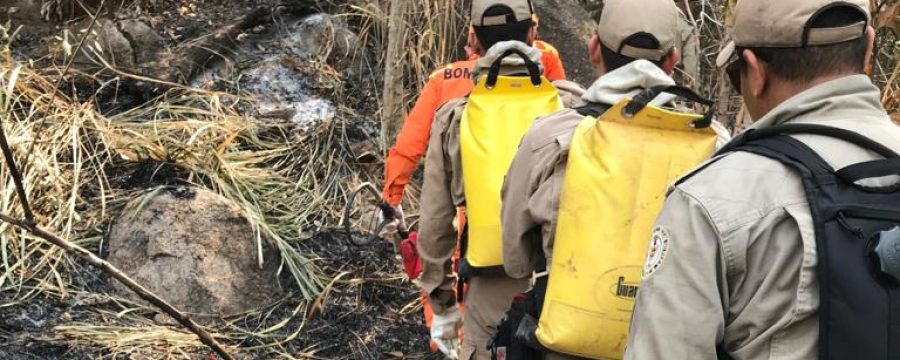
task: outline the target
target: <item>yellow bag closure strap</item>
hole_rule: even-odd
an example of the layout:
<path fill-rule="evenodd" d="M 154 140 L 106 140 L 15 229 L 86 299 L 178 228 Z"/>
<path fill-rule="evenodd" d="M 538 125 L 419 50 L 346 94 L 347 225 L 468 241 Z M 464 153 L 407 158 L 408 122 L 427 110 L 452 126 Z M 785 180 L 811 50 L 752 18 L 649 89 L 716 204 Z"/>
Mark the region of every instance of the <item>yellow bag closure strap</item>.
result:
<path fill-rule="evenodd" d="M 540 65 L 531 60 L 529 57 L 519 50 L 514 48 L 506 51 L 492 63 L 492 65 L 489 69 L 486 80 L 485 87 L 490 90 L 496 87 L 499 78 L 503 63 L 503 60 L 512 55 L 516 55 L 522 59 L 527 70 L 531 82 L 535 87 L 539 87 L 543 84 L 549 84 L 548 80 L 542 76 L 543 72 Z"/>
<path fill-rule="evenodd" d="M 705 98 L 688 88 L 676 85 L 666 85 L 649 88 L 637 95 L 625 105 L 621 111 L 624 118 L 630 118 L 638 114 L 648 106 L 656 98 L 663 93 L 669 93 L 683 99 L 710 107 L 709 111 L 701 117 L 694 114 L 689 115 L 694 118 L 691 122 L 691 127 L 699 129 L 710 127 L 712 123 L 714 110 L 712 107 L 713 101 Z M 681 127 L 683 124 L 672 120 L 678 118 L 678 115 L 686 115 L 675 112 L 668 112 L 668 114 L 673 116 L 667 117 L 668 121 L 656 123 L 656 126 L 668 127 L 669 126 Z"/>
<path fill-rule="evenodd" d="M 709 127 L 702 127 L 703 115 L 678 113 L 657 107 L 646 102 L 639 111 L 626 116 L 631 101 L 626 100 L 612 107 L 598 118 L 586 117 L 575 131 L 568 158 L 567 171 L 561 194 L 555 241 L 543 309 L 535 335 L 543 346 L 554 351 L 588 358 L 621 359 L 627 341 L 628 325 L 636 296 L 653 224 L 662 206 L 667 187 L 678 178 L 713 154 L 717 138 L 716 133 Z"/>
<path fill-rule="evenodd" d="M 463 179 L 466 201 L 468 233 L 464 258 L 466 268 L 475 270 L 502 266 L 502 240 L 500 222 L 501 201 L 500 196 L 503 180 L 517 150 L 521 139 L 537 118 L 562 109 L 562 104 L 557 90 L 549 81 L 541 76 L 536 87 L 532 77 L 519 77 L 498 75 L 494 78 L 489 75 L 481 77 L 471 94 L 463 114 L 460 126 L 460 141 L 462 161 Z M 494 79 L 494 88 L 487 88 L 487 81 Z"/>

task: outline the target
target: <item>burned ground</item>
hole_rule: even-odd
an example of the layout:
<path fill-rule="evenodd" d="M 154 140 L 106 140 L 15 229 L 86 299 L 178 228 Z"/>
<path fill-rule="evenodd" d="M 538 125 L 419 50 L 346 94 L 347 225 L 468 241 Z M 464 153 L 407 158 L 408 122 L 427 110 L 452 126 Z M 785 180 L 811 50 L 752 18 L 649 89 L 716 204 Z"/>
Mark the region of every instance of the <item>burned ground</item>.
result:
<path fill-rule="evenodd" d="M 345 359 L 382 359 L 387 358 L 440 359 L 428 351 L 428 334 L 424 327 L 418 292 L 403 276 L 389 243 L 377 243 L 362 247 L 350 245 L 339 231 L 326 231 L 303 243 L 301 251 L 318 255 L 317 263 L 328 278 L 336 278 L 332 288 L 314 305 L 302 300 L 298 294 L 292 294 L 247 316 L 232 319 L 221 331 L 257 331 L 278 326 L 278 330 L 256 337 L 251 336 L 229 344 L 250 349 L 267 343 L 265 348 L 235 352 L 242 359 L 282 358 L 285 353 L 300 358 Z M 85 284 L 84 291 L 67 300 L 59 300 L 52 297 L 39 297 L 3 309 L 0 313 L 0 336 L 6 344 L 0 348 L 0 358 L 8 360 L 55 359 L 91 359 L 99 357 L 130 359 L 130 354 L 89 347 L 70 347 L 63 335 L 55 334 L 54 327 L 68 323 L 110 324 L 116 321 L 86 308 L 91 307 L 107 308 L 111 314 L 126 309 L 129 305 L 120 306 L 115 299 L 97 295 L 108 292 L 105 274 L 85 265 L 79 271 L 80 277 L 92 280 Z M 201 346 L 188 349 L 191 358 L 207 358 L 208 351 Z M 152 322 L 157 313 L 147 308 L 141 315 Z M 290 339 L 274 347 L 271 339 Z M 291 283 L 287 278 L 282 283 L 289 287 Z M 0 298 L 5 303 L 13 299 Z"/>

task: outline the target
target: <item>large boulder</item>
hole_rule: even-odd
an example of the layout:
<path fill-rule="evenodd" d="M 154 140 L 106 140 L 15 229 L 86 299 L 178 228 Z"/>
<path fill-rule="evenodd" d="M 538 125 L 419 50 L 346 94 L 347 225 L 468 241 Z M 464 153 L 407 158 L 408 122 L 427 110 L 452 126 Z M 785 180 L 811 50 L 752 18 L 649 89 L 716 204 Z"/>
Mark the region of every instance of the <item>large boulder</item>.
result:
<path fill-rule="evenodd" d="M 540 20 L 539 32 L 542 39 L 557 47 L 564 64 L 569 80 L 573 80 L 586 87 L 591 85 L 596 79 L 594 69 L 589 60 L 587 45 L 587 41 L 593 34 L 595 27 L 594 21 L 590 18 L 590 13 L 579 0 L 536 0 L 535 4 Z"/>
<path fill-rule="evenodd" d="M 276 299 L 281 293 L 276 276 L 278 261 L 277 253 L 267 242 L 263 244 L 265 266 L 260 269 L 254 229 L 236 204 L 210 191 L 184 187 L 159 189 L 130 203 L 111 229 L 109 244 L 109 261 L 141 284 L 162 297 L 181 310 L 202 315 L 200 321 L 209 322 L 218 317 L 248 312 Z M 132 293 L 116 282 L 112 285 L 124 295 L 133 297 Z"/>

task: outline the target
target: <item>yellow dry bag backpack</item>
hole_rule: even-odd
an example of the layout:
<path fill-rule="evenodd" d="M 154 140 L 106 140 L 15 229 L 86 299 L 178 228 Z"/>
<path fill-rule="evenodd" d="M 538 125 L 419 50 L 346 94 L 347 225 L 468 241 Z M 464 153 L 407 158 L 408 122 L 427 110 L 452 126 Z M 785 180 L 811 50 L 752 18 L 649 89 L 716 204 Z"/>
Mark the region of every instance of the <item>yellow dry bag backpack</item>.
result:
<path fill-rule="evenodd" d="M 533 287 L 524 300 L 514 304 L 492 345 L 495 352 L 505 352 L 506 359 L 533 359 L 548 351 L 595 359 L 621 359 L 627 342 L 628 327 L 641 278 L 652 227 L 660 211 L 669 186 L 678 178 L 710 157 L 715 150 L 718 135 L 711 127 L 711 113 L 704 115 L 675 112 L 652 105 L 651 101 L 664 92 L 707 105 L 713 104 L 685 88 L 664 86 L 650 89 L 610 107 L 594 105 L 577 110 L 585 117 L 575 131 L 568 155 L 566 177 L 562 186 L 552 260 L 548 272 L 537 276 Z"/>
<path fill-rule="evenodd" d="M 501 190 L 505 175 L 519 146 L 521 139 L 537 118 L 562 109 L 562 103 L 557 90 L 542 74 L 540 67 L 521 52 L 513 48 L 495 61 L 485 76 L 480 77 L 470 95 L 462 116 L 460 127 L 460 141 L 464 187 L 466 202 L 467 228 L 462 245 L 462 258 L 459 271 L 461 282 L 472 276 L 502 274 L 502 242 L 500 222 Z M 529 76 L 508 76 L 500 75 L 502 60 L 510 55 L 517 55 L 523 59 Z"/>

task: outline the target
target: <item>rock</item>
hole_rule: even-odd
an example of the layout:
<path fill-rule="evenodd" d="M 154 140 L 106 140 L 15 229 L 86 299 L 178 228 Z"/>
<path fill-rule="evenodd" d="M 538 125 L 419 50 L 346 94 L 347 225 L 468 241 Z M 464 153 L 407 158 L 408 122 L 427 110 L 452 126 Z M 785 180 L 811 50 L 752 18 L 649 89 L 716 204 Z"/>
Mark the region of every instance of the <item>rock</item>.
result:
<path fill-rule="evenodd" d="M 337 17 L 327 14 L 321 13 L 308 16 L 295 24 L 291 27 L 292 35 L 285 42 L 285 47 L 293 50 L 297 54 L 323 54 L 330 64 L 342 71 L 358 63 L 360 50 L 362 46 L 358 37 L 348 26 L 344 21 Z"/>
<path fill-rule="evenodd" d="M 139 20 L 129 19 L 120 21 L 118 25 L 122 33 L 129 41 L 135 57 L 136 63 L 148 62 L 154 60 L 164 47 L 164 41 L 151 27 L 144 22 Z"/>
<path fill-rule="evenodd" d="M 109 63 L 114 66 L 126 69 L 132 69 L 135 65 L 135 55 L 130 43 L 114 22 L 108 19 L 100 19 L 95 26 L 95 30 L 97 34 L 97 39 L 102 49 L 102 54 Z"/>
<path fill-rule="evenodd" d="M 111 229 L 109 244 L 109 261 L 138 282 L 182 310 L 190 313 L 209 315 L 198 320 L 208 323 L 218 317 L 248 312 L 276 299 L 281 293 L 277 278 L 278 254 L 269 243 L 264 243 L 265 266 L 261 269 L 258 264 L 257 244 L 254 239 L 255 231 L 239 207 L 232 202 L 210 191 L 192 188 L 165 188 L 131 202 Z M 114 280 L 110 283 L 118 292 L 133 298 L 137 297 Z"/>
<path fill-rule="evenodd" d="M 13 0 L 9 1 L 4 1 L 0 2 L 0 16 L 6 18 L 12 22 L 13 27 L 21 25 L 26 26 L 30 26 L 35 24 L 39 24 L 44 22 L 41 16 L 41 1 L 37 0 Z"/>
<path fill-rule="evenodd" d="M 96 58 L 99 54 L 111 65 L 124 70 L 129 71 L 135 67 L 135 55 L 129 41 L 119 29 L 114 21 L 105 19 L 98 19 L 86 41 L 84 46 L 77 55 L 74 63 L 77 68 L 84 70 L 100 69 L 104 65 Z M 68 42 L 69 49 L 76 49 L 82 35 L 89 28 L 90 20 L 84 20 L 75 25 L 63 39 Z M 62 51 L 56 55 L 63 60 L 69 55 Z M 60 45 L 59 49 L 65 49 L 66 45 Z"/>
<path fill-rule="evenodd" d="M 152 63 L 165 48 L 163 39 L 148 25 L 144 22 L 139 20 L 126 20 L 116 21 L 104 18 L 98 20 L 92 29 L 92 33 L 85 42 L 85 46 L 77 56 L 75 62 L 76 67 L 83 70 L 96 70 L 104 66 L 97 59 L 98 54 L 104 58 L 109 64 L 123 71 L 134 73 L 140 73 L 139 66 Z M 86 19 L 76 24 L 62 37 L 63 41 L 68 42 L 69 49 L 75 49 L 84 31 L 89 27 L 90 20 Z M 65 58 L 68 54 L 64 51 L 67 46 L 59 42 L 57 58 Z"/>
<path fill-rule="evenodd" d="M 330 58 L 338 61 L 355 57 L 358 53 L 361 46 L 360 41 L 356 34 L 344 25 L 340 27 L 335 28 L 334 35 L 334 46 L 330 54 Z"/>
<path fill-rule="evenodd" d="M 557 48 L 563 61 L 569 80 L 577 82 L 586 87 L 590 86 L 596 79 L 595 71 L 589 60 L 588 50 L 586 44 L 588 39 L 593 35 L 595 24 L 587 10 L 579 0 L 535 0 L 534 4 L 540 20 L 539 31 L 541 38 Z"/>

